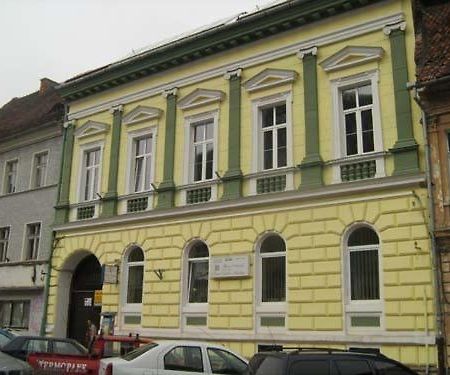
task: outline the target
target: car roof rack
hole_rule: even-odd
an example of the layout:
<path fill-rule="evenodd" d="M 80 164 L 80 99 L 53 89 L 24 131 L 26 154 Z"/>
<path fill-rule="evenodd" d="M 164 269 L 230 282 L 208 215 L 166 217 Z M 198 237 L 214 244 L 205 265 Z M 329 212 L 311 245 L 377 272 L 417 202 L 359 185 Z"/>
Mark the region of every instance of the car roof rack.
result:
<path fill-rule="evenodd" d="M 352 347 L 348 349 L 327 348 L 325 347 L 295 347 L 283 346 L 283 351 L 291 351 L 287 354 L 295 354 L 303 352 L 325 352 L 329 354 L 336 353 L 352 353 L 367 354 L 381 357 L 385 357 L 378 349 L 372 348 L 360 348 Z"/>

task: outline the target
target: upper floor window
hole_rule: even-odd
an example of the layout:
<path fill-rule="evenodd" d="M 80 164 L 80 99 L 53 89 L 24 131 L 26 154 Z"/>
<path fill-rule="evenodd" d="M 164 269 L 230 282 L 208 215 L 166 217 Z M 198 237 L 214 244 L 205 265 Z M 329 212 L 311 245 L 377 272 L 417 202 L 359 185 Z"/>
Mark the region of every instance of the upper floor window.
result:
<path fill-rule="evenodd" d="M 26 229 L 25 260 L 37 259 L 39 247 L 41 232 L 41 223 L 33 223 L 31 224 L 27 224 Z"/>
<path fill-rule="evenodd" d="M 4 193 L 7 194 L 13 193 L 17 191 L 17 176 L 18 164 L 18 160 L 11 160 L 6 162 L 5 168 L 4 189 Z"/>
<path fill-rule="evenodd" d="M 190 167 L 192 182 L 195 182 L 213 179 L 214 157 L 215 152 L 214 149 L 214 120 L 210 118 L 202 121 L 195 122 L 191 124 L 191 148 Z"/>
<path fill-rule="evenodd" d="M 143 283 L 144 261 L 144 254 L 141 248 L 136 246 L 131 249 L 128 255 L 126 262 L 127 272 L 127 289 L 126 304 L 142 304 Z"/>
<path fill-rule="evenodd" d="M 259 121 L 260 157 L 259 155 L 260 165 L 262 170 L 267 170 L 279 168 L 287 166 L 287 128 L 286 105 L 285 101 L 260 108 Z"/>
<path fill-rule="evenodd" d="M 199 240 L 190 248 L 188 258 L 188 303 L 208 303 L 208 289 L 209 267 L 209 253 L 207 245 Z"/>
<path fill-rule="evenodd" d="M 374 138 L 373 115 L 373 97 L 371 84 L 368 83 L 363 85 L 344 89 L 341 92 L 341 107 L 345 130 L 345 148 L 347 156 L 367 153 L 375 151 Z"/>
<path fill-rule="evenodd" d="M 152 166 L 153 160 L 153 134 L 148 134 L 143 136 L 133 138 L 132 152 L 133 154 L 132 166 L 133 174 L 131 192 L 137 192 L 146 191 L 150 190 L 153 176 Z"/>
<path fill-rule="evenodd" d="M 42 152 L 34 156 L 33 164 L 32 177 L 32 188 L 36 188 L 40 187 L 45 186 L 46 180 L 48 161 L 48 152 Z"/>
<path fill-rule="evenodd" d="M 0 228 L 0 262 L 5 262 L 7 259 L 7 254 L 9 239 L 10 232 L 10 228 L 8 227 L 4 227 Z"/>
<path fill-rule="evenodd" d="M 82 175 L 81 194 L 81 201 L 88 201 L 96 199 L 99 191 L 100 169 L 100 160 L 101 152 L 100 148 L 93 148 L 95 149 L 85 150 L 83 154 L 82 166 L 81 177 Z"/>
<path fill-rule="evenodd" d="M 379 261 L 379 240 L 378 236 L 374 230 L 366 226 L 361 226 L 352 231 L 348 237 L 346 252 L 346 298 L 347 302 L 346 311 L 350 328 L 371 328 L 380 327 L 381 323 L 381 314 Z"/>

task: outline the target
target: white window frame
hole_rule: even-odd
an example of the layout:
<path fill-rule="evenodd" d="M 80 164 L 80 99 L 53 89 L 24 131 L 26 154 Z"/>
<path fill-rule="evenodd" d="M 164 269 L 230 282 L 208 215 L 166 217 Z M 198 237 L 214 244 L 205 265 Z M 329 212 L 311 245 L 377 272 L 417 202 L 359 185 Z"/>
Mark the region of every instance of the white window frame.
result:
<path fill-rule="evenodd" d="M 3 194 L 10 194 L 17 193 L 18 191 L 18 183 L 19 163 L 19 158 L 14 158 L 5 161 L 4 169 L 3 188 Z M 11 192 L 7 191 L 8 183 L 7 185 L 8 175 L 9 177 L 8 170 L 8 165 L 12 164 L 16 163 L 16 167 L 14 179 L 14 190 Z"/>
<path fill-rule="evenodd" d="M 256 243 L 255 254 L 256 258 L 255 265 L 255 278 L 256 282 L 255 293 L 255 307 L 256 329 L 260 332 L 286 331 L 287 329 L 288 283 L 287 276 L 288 276 L 287 269 L 287 252 L 288 250 L 286 241 L 280 233 L 274 232 L 266 232 Z M 285 301 L 281 302 L 262 302 L 262 258 L 281 257 L 282 255 L 285 259 Z M 266 239 L 271 236 L 278 236 L 285 242 L 285 252 L 279 252 L 261 253 L 261 246 Z M 262 317 L 283 317 L 285 320 L 285 327 L 271 327 L 261 326 L 260 322 Z"/>
<path fill-rule="evenodd" d="M 156 154 L 156 147 L 157 127 L 155 126 L 146 128 L 131 132 L 128 133 L 128 153 L 127 182 L 127 194 L 136 194 L 151 191 L 152 189 L 151 184 L 154 183 L 155 170 L 156 162 L 155 164 Z M 143 189 L 138 191 L 134 191 L 135 175 L 135 162 L 136 158 L 135 151 L 136 140 L 146 137 L 151 137 L 151 143 L 152 147 L 150 167 L 151 168 L 150 175 L 150 185 L 149 189 Z"/>
<path fill-rule="evenodd" d="M 101 194 L 102 180 L 103 151 L 104 147 L 104 142 L 95 142 L 93 143 L 84 144 L 80 146 L 80 153 L 78 179 L 77 198 L 80 203 L 85 203 L 98 201 L 98 198 L 94 197 L 94 199 L 90 200 L 84 200 L 84 187 L 85 181 L 84 164 L 87 151 L 88 152 L 96 150 L 94 149 L 99 149 L 99 154 L 98 177 L 98 193 Z M 96 211 L 97 213 L 97 206 Z"/>
<path fill-rule="evenodd" d="M 39 254 L 39 250 L 41 246 L 42 240 L 42 221 L 37 221 L 33 222 L 27 223 L 25 225 L 24 237 L 23 248 L 23 254 L 22 259 L 25 260 L 38 260 Z M 37 238 L 39 241 L 37 248 L 36 249 L 34 245 L 29 258 L 27 257 L 28 253 L 28 247 L 29 239 L 32 237 L 34 238 L 34 244 Z M 39 225 L 39 234 L 38 236 L 30 236 L 29 233 L 29 227 L 32 225 Z"/>
<path fill-rule="evenodd" d="M 252 131 L 253 135 L 252 160 L 252 174 L 254 174 L 250 181 L 250 195 L 256 195 L 256 190 L 257 178 L 266 175 L 268 176 L 282 174 L 286 174 L 286 191 L 294 189 L 293 174 L 293 140 L 292 117 L 292 93 L 289 91 L 256 99 L 252 101 Z M 285 103 L 286 107 L 286 167 L 274 168 L 266 170 L 263 169 L 263 149 L 262 126 L 262 109 L 267 107 L 274 106 Z"/>
<path fill-rule="evenodd" d="M 374 178 L 385 177 L 384 149 L 382 135 L 381 117 L 379 93 L 379 70 L 372 70 L 364 73 L 346 77 L 339 78 L 331 81 L 332 101 L 333 134 L 334 160 L 330 163 L 333 167 L 333 183 L 341 183 L 340 167 L 347 162 L 360 161 L 370 159 L 375 159 L 376 163 L 376 173 Z M 372 91 L 372 116 L 374 143 L 374 151 L 365 153 L 361 153 L 349 156 L 346 155 L 345 123 L 344 112 L 342 105 L 342 91 L 348 89 L 355 88 L 366 84 L 370 84 Z"/>
<path fill-rule="evenodd" d="M 184 250 L 183 259 L 183 273 L 181 289 L 183 291 L 182 302 L 182 310 L 181 319 L 182 327 L 187 330 L 199 330 L 203 332 L 206 326 L 187 326 L 186 322 L 187 317 L 206 317 L 206 325 L 208 324 L 208 309 L 210 297 L 209 293 L 210 291 L 210 276 L 209 269 L 211 257 L 211 253 L 210 248 L 204 240 L 197 238 L 188 243 Z M 208 248 L 208 256 L 207 260 L 208 264 L 208 280 L 207 303 L 189 303 L 189 291 L 190 267 L 189 254 L 194 245 L 199 242 L 202 242 Z M 205 258 L 198 258 L 197 262 L 205 261 Z"/>
<path fill-rule="evenodd" d="M 145 275 L 145 252 L 143 248 L 137 244 L 133 244 L 128 246 L 122 258 L 122 269 L 123 271 L 122 276 L 121 299 L 121 303 L 122 321 L 125 326 L 125 316 L 141 316 L 143 303 L 127 303 L 128 293 L 128 278 L 129 272 L 130 262 L 128 262 L 128 258 L 133 249 L 137 247 L 141 249 L 144 256 L 144 260 L 140 262 L 132 262 L 131 266 L 143 266 L 143 287 L 142 302 L 144 297 Z"/>
<path fill-rule="evenodd" d="M 343 282 L 343 289 L 342 294 L 344 297 L 344 312 L 345 326 L 348 333 L 362 334 L 384 330 L 384 304 L 383 279 L 381 245 L 381 238 L 378 232 L 371 225 L 364 223 L 359 223 L 348 228 L 343 238 Z M 379 300 L 351 300 L 351 287 L 350 264 L 350 253 L 354 251 L 363 251 L 366 250 L 378 250 L 379 290 Z M 348 246 L 348 241 L 352 233 L 362 227 L 366 227 L 372 230 L 378 237 L 379 241 L 379 245 Z M 350 318 L 354 316 L 362 317 L 367 316 L 377 316 L 380 320 L 380 327 L 352 327 Z"/>
<path fill-rule="evenodd" d="M 219 180 L 214 172 L 217 172 L 219 151 L 218 148 L 218 137 L 219 111 L 215 110 L 184 117 L 184 132 L 185 136 L 184 143 L 184 171 L 183 180 L 184 186 L 181 187 L 181 190 L 186 190 L 198 186 L 211 186 L 211 201 L 217 200 L 217 187 Z M 211 179 L 205 179 L 197 181 L 194 181 L 193 161 L 194 157 L 193 139 L 194 133 L 194 127 L 198 122 L 212 120 L 213 126 L 213 146 L 214 150 L 213 155 L 213 174 Z M 186 192 L 183 192 L 182 197 L 182 205 L 186 205 Z"/>
<path fill-rule="evenodd" d="M 32 165 L 32 172 L 30 178 L 30 189 L 33 189 L 45 187 L 47 183 L 47 178 L 49 166 L 49 156 L 50 154 L 49 150 L 44 150 L 33 154 Z M 37 158 L 44 155 L 46 155 L 47 160 L 45 165 L 44 174 L 42 178 L 42 184 L 38 186 L 37 186 L 36 182 L 36 178 L 38 169 L 41 169 L 41 167 L 37 165 Z"/>
<path fill-rule="evenodd" d="M 3 249 L 3 254 L 0 253 L 0 262 L 6 262 L 8 257 L 7 256 L 10 238 L 11 232 L 11 226 L 4 226 L 0 228 L 0 233 L 3 231 L 7 231 L 7 236 L 4 238 L 3 239 L 0 235 L 0 245 Z"/>

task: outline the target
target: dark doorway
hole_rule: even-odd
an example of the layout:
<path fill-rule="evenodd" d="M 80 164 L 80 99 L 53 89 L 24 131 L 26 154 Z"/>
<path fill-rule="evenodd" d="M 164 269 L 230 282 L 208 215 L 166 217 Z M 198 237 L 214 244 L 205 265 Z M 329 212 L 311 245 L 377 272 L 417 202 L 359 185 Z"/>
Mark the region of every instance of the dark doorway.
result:
<path fill-rule="evenodd" d="M 95 306 L 94 299 L 95 290 L 102 290 L 101 270 L 101 266 L 97 259 L 94 255 L 89 255 L 80 262 L 73 275 L 71 284 L 69 312 L 68 337 L 75 339 L 86 346 L 86 342 L 87 320 L 91 320 L 98 329 L 100 320 L 101 306 Z"/>

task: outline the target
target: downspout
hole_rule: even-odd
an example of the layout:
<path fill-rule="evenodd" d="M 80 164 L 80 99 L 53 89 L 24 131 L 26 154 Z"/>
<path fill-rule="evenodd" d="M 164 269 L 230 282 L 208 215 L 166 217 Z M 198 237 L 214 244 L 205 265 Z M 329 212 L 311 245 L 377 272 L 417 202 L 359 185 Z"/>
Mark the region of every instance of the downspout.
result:
<path fill-rule="evenodd" d="M 428 225 L 431 242 L 431 252 L 433 272 L 435 286 L 434 290 L 436 305 L 436 326 L 437 330 L 436 341 L 438 356 L 438 375 L 444 375 L 446 372 L 445 355 L 445 343 L 443 334 L 444 327 L 442 301 L 442 297 L 441 293 L 442 289 L 442 279 L 440 263 L 440 258 L 436 244 L 435 229 L 434 197 L 432 187 L 432 176 L 431 169 L 432 165 L 430 152 L 430 148 L 428 140 L 427 123 L 427 115 L 419 95 L 418 84 L 414 83 L 407 88 L 414 90 L 414 99 L 418 105 L 421 111 L 421 119 L 425 146 L 426 169 L 426 175 L 428 198 L 429 211 L 430 219 Z"/>
<path fill-rule="evenodd" d="M 51 245 L 47 273 L 45 274 L 46 280 L 44 288 L 44 301 L 43 312 L 40 330 L 40 336 L 45 336 L 46 334 L 47 317 L 48 309 L 49 292 L 50 286 L 51 273 L 52 265 L 53 253 L 56 246 L 55 243 L 55 233 L 56 232 L 52 231 Z M 61 157 L 60 164 L 59 177 L 57 195 L 57 202 L 59 202 L 61 192 L 62 172 L 64 165 L 64 159 L 66 144 L 67 132 L 67 128 L 63 125 L 63 140 Z M 67 104 L 64 104 L 64 119 L 66 119 L 68 111 L 68 107 Z"/>

